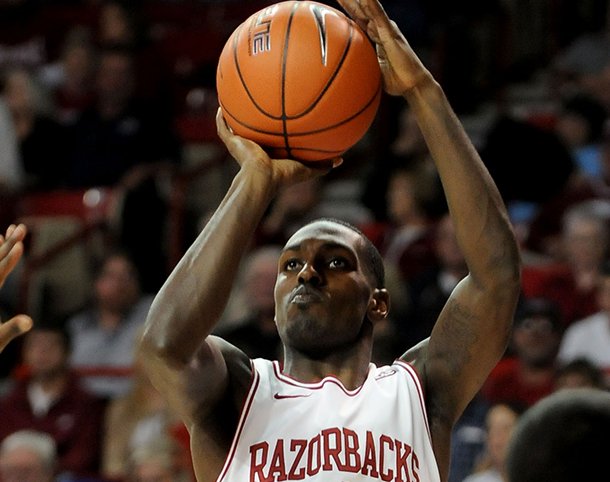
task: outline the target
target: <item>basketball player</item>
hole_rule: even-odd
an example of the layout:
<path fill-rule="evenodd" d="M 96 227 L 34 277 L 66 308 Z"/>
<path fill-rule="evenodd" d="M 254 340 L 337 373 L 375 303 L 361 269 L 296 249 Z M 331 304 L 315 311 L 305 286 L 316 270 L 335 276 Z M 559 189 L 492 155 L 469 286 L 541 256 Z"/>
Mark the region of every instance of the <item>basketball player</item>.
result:
<path fill-rule="evenodd" d="M 391 300 L 383 284 L 383 270 L 379 254 L 360 232 L 335 220 L 319 220 L 302 227 L 289 239 L 280 256 L 275 291 L 275 320 L 284 348 L 284 361 L 250 360 L 240 349 L 211 334 L 229 296 L 241 258 L 246 252 L 258 222 L 280 188 L 327 173 L 332 163 L 308 166 L 292 160 L 272 159 L 255 143 L 230 133 L 219 111 L 217 118 L 218 133 L 241 167 L 220 206 L 164 284 L 153 303 L 139 347 L 148 376 L 184 419 L 190 433 L 194 467 L 199 482 L 228 481 L 269 482 L 299 480 L 334 482 L 383 480 L 433 482 L 447 480 L 451 428 L 505 350 L 519 291 L 520 262 L 518 248 L 498 191 L 439 87 L 377 0 L 339 1 L 376 43 L 387 94 L 403 96 L 412 107 L 440 174 L 469 272 L 453 291 L 426 344 L 407 352 L 392 365 L 378 368 L 370 363 L 374 326 L 388 315 Z"/>
<path fill-rule="evenodd" d="M 9 226 L 4 237 L 0 234 L 0 288 L 4 283 L 8 276 L 16 266 L 23 253 L 23 241 L 27 232 L 25 225 L 19 224 Z M 4 349 L 9 342 L 18 336 L 28 331 L 32 325 L 32 319 L 26 315 L 21 314 L 16 316 L 3 323 L 0 319 L 0 352 Z"/>

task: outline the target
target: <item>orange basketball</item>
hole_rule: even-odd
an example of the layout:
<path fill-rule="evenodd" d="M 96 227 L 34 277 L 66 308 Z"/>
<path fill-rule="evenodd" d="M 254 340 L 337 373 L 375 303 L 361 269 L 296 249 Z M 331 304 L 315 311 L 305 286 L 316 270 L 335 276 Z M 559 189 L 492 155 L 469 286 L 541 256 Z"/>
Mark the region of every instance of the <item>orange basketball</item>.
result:
<path fill-rule="evenodd" d="M 275 158 L 292 158 L 304 161 L 317 161 L 339 156 L 359 141 L 369 128 L 377 112 L 381 94 L 381 73 L 373 45 L 357 24 L 337 9 L 312 1 L 286 1 L 269 6 L 252 15 L 233 32 L 220 55 L 217 71 L 217 87 L 218 99 L 227 123 L 235 133 L 260 143 Z"/>

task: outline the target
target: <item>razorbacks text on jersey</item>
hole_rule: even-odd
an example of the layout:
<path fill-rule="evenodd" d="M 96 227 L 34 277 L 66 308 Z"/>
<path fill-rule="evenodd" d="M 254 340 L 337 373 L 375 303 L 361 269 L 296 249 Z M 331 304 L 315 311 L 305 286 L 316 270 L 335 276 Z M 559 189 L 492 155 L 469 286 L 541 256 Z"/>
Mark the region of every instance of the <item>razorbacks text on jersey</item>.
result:
<path fill-rule="evenodd" d="M 329 376 L 316 383 L 302 383 L 282 374 L 278 363 L 256 358 L 253 362 L 253 379 L 229 454 L 217 482 L 243 481 L 268 482 L 300 480 L 334 482 L 371 481 L 376 480 L 399 482 L 440 482 L 438 467 L 433 453 L 421 386 L 413 367 L 399 360 L 390 366 L 378 367 L 370 363 L 368 376 L 362 386 L 354 390 L 347 390 L 337 378 Z"/>

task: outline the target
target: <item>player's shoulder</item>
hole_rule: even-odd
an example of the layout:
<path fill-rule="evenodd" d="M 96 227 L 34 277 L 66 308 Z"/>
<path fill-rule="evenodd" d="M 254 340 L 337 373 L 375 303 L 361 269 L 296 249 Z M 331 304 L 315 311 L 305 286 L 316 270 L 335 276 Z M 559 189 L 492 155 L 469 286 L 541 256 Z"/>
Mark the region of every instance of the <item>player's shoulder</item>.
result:
<path fill-rule="evenodd" d="M 220 353 L 226 369 L 226 378 L 228 382 L 227 390 L 227 395 L 234 398 L 236 405 L 240 407 L 247 394 L 251 387 L 253 376 L 253 367 L 250 359 L 242 350 L 220 337 L 215 335 L 211 335 L 206 338 L 206 343 L 214 350 Z"/>
<path fill-rule="evenodd" d="M 210 335 L 206 338 L 206 342 L 211 348 L 219 353 L 224 361 L 229 377 L 232 383 L 236 383 L 241 386 L 247 386 L 250 384 L 252 375 L 252 366 L 250 358 L 239 348 L 221 337 L 216 335 Z"/>
<path fill-rule="evenodd" d="M 426 338 L 407 350 L 398 360 L 408 365 L 415 371 L 422 382 L 426 374 L 425 365 L 427 359 L 428 349 L 430 338 Z"/>
<path fill-rule="evenodd" d="M 220 336 L 214 335 L 209 335 L 206 340 L 208 344 L 215 347 L 221 354 L 227 363 L 237 362 L 237 363 L 250 365 L 250 360 L 244 351 Z"/>

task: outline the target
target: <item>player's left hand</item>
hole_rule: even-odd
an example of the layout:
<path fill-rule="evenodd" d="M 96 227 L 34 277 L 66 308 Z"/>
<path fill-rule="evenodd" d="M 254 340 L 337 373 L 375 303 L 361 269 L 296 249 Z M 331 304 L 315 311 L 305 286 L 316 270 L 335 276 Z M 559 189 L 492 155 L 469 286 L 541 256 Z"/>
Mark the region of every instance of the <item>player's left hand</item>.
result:
<path fill-rule="evenodd" d="M 404 36 L 394 21 L 390 20 L 382 6 L 378 0 L 338 0 L 338 2 L 352 18 L 367 34 L 375 43 L 379 62 L 384 81 L 384 90 L 391 95 L 403 95 L 424 80 L 431 78 L 430 74 L 413 50 Z"/>

